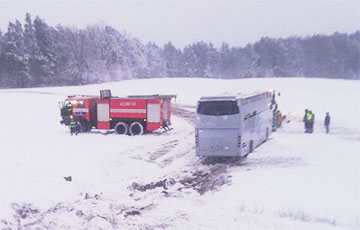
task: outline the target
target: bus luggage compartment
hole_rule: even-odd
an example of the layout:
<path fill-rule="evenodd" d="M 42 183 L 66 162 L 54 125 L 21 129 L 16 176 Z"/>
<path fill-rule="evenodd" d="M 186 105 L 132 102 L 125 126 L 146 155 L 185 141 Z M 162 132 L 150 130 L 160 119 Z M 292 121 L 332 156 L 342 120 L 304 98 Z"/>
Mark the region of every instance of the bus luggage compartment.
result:
<path fill-rule="evenodd" d="M 229 128 L 223 129 L 198 129 L 196 133 L 197 133 L 197 152 L 196 150 L 198 156 L 240 156 L 240 148 L 238 148 L 238 135 L 239 129 L 233 129 Z"/>

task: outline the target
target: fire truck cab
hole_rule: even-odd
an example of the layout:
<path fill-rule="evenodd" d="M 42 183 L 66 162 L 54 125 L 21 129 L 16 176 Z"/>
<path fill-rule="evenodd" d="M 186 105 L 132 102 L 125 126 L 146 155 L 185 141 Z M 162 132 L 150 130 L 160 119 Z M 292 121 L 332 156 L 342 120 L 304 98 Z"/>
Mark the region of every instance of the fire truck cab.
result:
<path fill-rule="evenodd" d="M 61 108 L 62 124 L 69 126 L 71 120 L 75 120 L 81 128 L 81 132 L 88 132 L 93 128 L 101 130 L 113 130 L 118 134 L 140 135 L 149 132 L 163 128 L 171 124 L 171 99 L 177 95 L 136 95 L 124 97 L 112 97 L 110 90 L 100 90 L 100 96 L 69 96 L 61 104 Z"/>

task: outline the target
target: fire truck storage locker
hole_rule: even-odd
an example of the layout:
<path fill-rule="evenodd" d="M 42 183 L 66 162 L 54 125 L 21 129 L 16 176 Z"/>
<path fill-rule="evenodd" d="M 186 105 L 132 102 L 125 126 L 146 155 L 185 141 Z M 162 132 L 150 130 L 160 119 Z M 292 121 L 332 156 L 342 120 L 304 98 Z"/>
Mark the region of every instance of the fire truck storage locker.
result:
<path fill-rule="evenodd" d="M 110 129 L 110 110 L 109 99 L 99 99 L 97 105 L 97 129 L 101 129 L 106 130 Z"/>

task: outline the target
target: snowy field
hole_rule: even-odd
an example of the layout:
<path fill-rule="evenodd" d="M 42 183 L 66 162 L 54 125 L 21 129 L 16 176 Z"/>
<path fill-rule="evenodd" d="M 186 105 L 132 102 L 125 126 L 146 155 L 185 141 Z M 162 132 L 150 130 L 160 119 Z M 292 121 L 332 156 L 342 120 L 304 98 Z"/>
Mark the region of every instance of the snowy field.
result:
<path fill-rule="evenodd" d="M 89 86 L 0 90 L 1 125 L 0 132 L 0 182 L 0 229 L 210 229 L 318 229 L 360 229 L 360 81 L 293 78 L 277 79 L 253 79 L 231 80 L 197 79 L 163 79 L 133 80 Z M 282 94 L 277 99 L 281 111 L 290 121 L 272 135 L 270 139 L 242 161 L 200 159 L 195 156 L 194 145 L 194 127 L 190 119 L 178 112 L 173 115 L 173 131 L 165 133 L 157 132 L 141 136 L 123 136 L 96 131 L 71 137 L 68 129 L 60 124 L 58 102 L 73 94 L 98 95 L 100 89 L 111 89 L 113 95 L 120 96 L 139 94 L 177 94 L 175 105 L 179 110 L 184 109 L 193 116 L 193 107 L 200 96 L 274 89 Z M 315 112 L 315 130 L 313 134 L 304 134 L 302 119 L 305 107 Z M 331 119 L 330 134 L 326 134 L 322 123 L 326 112 L 330 112 Z M 73 177 L 71 182 L 64 180 L 68 176 Z"/>

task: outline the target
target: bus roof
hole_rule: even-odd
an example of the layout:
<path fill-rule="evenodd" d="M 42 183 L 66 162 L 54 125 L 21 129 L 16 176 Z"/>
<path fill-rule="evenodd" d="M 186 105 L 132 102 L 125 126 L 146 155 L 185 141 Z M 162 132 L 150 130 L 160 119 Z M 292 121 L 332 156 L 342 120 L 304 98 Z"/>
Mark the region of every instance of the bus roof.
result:
<path fill-rule="evenodd" d="M 222 100 L 234 101 L 242 99 L 248 98 L 259 95 L 267 93 L 271 93 L 271 91 L 260 91 L 262 92 L 258 92 L 246 93 L 247 94 L 241 93 L 242 92 L 236 94 L 230 95 L 226 94 L 228 95 L 209 96 L 205 96 L 201 97 L 199 101 L 224 101 Z"/>

